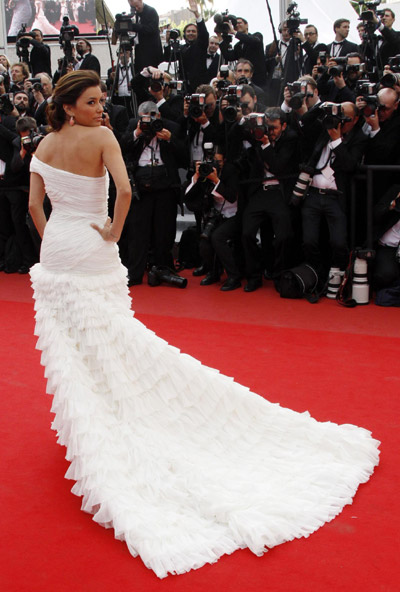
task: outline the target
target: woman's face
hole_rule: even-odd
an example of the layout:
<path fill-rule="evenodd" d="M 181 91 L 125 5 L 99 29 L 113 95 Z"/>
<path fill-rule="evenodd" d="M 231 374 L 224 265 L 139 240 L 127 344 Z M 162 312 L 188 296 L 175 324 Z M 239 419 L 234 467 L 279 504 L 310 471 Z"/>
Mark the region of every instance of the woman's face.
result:
<path fill-rule="evenodd" d="M 8 63 L 7 59 L 5 55 L 0 55 L 0 64 L 2 64 L 7 70 L 8 68 Z"/>
<path fill-rule="evenodd" d="M 86 89 L 79 97 L 74 105 L 65 106 L 65 110 L 68 116 L 74 115 L 73 116 L 77 124 L 90 127 L 100 126 L 102 121 L 103 107 L 101 103 L 102 95 L 100 87 L 96 86 Z"/>

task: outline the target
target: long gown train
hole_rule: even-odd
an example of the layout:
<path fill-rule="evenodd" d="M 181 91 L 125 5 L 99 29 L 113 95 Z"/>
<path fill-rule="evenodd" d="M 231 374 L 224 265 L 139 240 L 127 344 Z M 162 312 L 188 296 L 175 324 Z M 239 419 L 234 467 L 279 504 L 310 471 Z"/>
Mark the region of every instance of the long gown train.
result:
<path fill-rule="evenodd" d="M 48 383 L 47 391 L 54 395 L 52 410 L 59 443 L 67 447 L 67 458 L 71 463 L 65 477 L 75 480 L 72 492 L 83 497 L 82 509 L 93 514 L 93 520 L 106 527 L 114 527 L 116 538 L 126 541 L 131 554 L 137 556 L 161 578 L 171 573 L 180 574 L 216 560 L 223 555 L 248 546 L 257 556 L 276 545 L 312 533 L 350 504 L 359 484 L 367 481 L 378 461 L 378 444 L 367 430 L 355 426 L 316 422 L 308 413 L 298 413 L 273 404 L 166 343 L 133 317 L 126 281 L 126 271 L 120 263 L 116 244 L 105 242 L 89 223 L 103 224 L 107 216 L 106 200 L 108 179 L 81 176 L 49 166 L 33 156 L 31 170 L 41 175 L 54 208 L 42 241 L 41 262 L 31 269 L 36 311 L 36 332 Z"/>

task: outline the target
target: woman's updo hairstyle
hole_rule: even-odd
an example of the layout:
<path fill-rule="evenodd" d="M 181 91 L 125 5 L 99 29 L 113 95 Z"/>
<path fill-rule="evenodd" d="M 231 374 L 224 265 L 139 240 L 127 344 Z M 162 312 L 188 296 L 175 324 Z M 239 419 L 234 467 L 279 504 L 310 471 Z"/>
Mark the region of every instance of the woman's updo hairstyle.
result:
<path fill-rule="evenodd" d="M 48 104 L 46 110 L 48 123 L 50 127 L 50 131 L 59 131 L 62 127 L 67 119 L 67 115 L 63 107 L 65 105 L 75 105 L 76 101 L 83 93 L 87 89 L 93 87 L 100 86 L 101 81 L 99 76 L 95 71 L 89 70 L 79 70 L 68 73 L 60 78 L 53 92 L 51 100 Z"/>

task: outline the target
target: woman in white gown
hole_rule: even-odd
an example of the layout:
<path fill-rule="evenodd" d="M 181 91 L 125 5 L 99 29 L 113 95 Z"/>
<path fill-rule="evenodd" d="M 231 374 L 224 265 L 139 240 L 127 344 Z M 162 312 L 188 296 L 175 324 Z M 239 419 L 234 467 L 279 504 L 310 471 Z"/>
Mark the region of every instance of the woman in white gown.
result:
<path fill-rule="evenodd" d="M 45 15 L 43 7 L 43 0 L 35 0 L 35 10 L 36 10 L 34 23 L 33 23 L 30 30 L 39 29 L 43 35 L 59 35 L 59 30 L 54 26 L 50 23 Z"/>
<path fill-rule="evenodd" d="M 109 130 L 101 126 L 101 93 L 96 73 L 76 71 L 62 78 L 55 89 L 48 116 L 54 131 L 41 142 L 32 161 L 30 210 L 42 239 L 41 262 L 30 269 L 36 303 L 36 331 L 48 382 L 48 392 L 54 395 L 52 410 L 56 415 L 53 425 L 71 463 L 66 476 L 76 481 L 72 491 L 83 498 L 82 509 L 93 514 L 95 522 L 114 528 L 116 537 L 126 542 L 132 555 L 138 555 L 159 577 L 188 571 L 217 560 L 220 556 L 248 546 L 257 556 L 278 544 L 312 533 L 350 503 L 360 483 L 367 481 L 378 461 L 378 443 L 367 430 L 353 426 L 318 422 L 305 413 L 300 414 L 273 404 L 169 345 L 133 317 L 126 281 L 126 270 L 121 266 L 115 241 L 119 240 L 130 199 L 128 179 L 117 142 Z M 112 173 L 118 192 L 113 223 L 107 219 L 107 193 L 108 179 L 105 167 Z M 42 206 L 45 190 L 52 201 L 53 210 L 47 225 Z"/>

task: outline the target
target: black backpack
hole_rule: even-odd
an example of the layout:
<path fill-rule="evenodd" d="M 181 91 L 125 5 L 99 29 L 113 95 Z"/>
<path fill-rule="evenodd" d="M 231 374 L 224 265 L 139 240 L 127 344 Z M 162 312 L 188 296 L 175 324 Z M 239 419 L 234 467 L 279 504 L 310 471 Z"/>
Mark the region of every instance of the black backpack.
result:
<path fill-rule="evenodd" d="M 279 290 L 281 298 L 298 299 L 305 297 L 310 303 L 317 303 L 321 294 L 316 292 L 319 279 L 317 273 L 313 267 L 307 263 L 303 263 L 289 270 L 282 272 L 279 281 Z"/>

